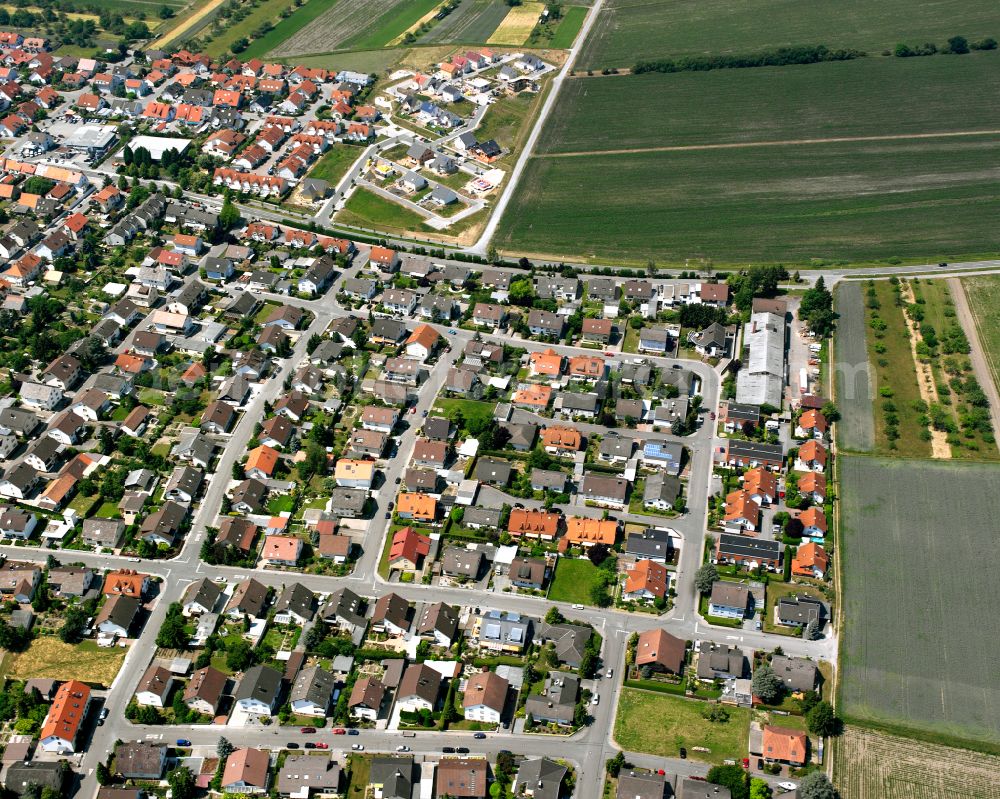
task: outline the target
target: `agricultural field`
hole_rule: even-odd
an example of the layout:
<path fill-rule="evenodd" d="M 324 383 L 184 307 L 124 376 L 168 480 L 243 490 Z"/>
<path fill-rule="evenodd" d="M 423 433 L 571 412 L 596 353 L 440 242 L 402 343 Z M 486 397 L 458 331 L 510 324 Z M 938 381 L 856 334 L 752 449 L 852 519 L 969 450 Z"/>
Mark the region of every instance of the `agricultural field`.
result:
<path fill-rule="evenodd" d="M 310 0 L 305 5 L 297 9 L 294 14 L 281 20 L 269 31 L 263 36 L 253 40 L 247 48 L 238 56 L 245 61 L 255 58 L 262 58 L 279 45 L 331 8 L 337 0 Z"/>
<path fill-rule="evenodd" d="M 76 645 L 65 644 L 55 637 L 39 637 L 34 640 L 25 652 L 9 656 L 7 677 L 12 679 L 49 678 L 63 681 L 73 679 L 97 685 L 110 686 L 125 659 L 127 648 L 98 648 L 95 643 L 89 641 Z"/>
<path fill-rule="evenodd" d="M 928 457 L 932 454 L 931 435 L 928 429 L 927 405 L 921 390 L 903 309 L 905 301 L 900 285 L 888 281 L 868 281 L 865 285 L 865 327 L 872 375 L 871 382 L 875 391 L 874 412 L 876 450 L 882 454 L 892 454 L 907 457 Z"/>
<path fill-rule="evenodd" d="M 846 0 L 836 3 L 800 3 L 795 0 L 764 0 L 750 4 L 732 0 L 607 0 L 580 57 L 579 68 L 630 67 L 639 59 L 698 54 L 748 53 L 781 46 L 822 43 L 831 48 L 858 48 L 874 54 L 893 49 L 898 42 L 917 44 L 930 41 L 942 44 L 957 32 L 972 39 L 996 35 L 996 6 L 988 0 L 942 0 L 932 3 L 913 3 L 908 0 L 887 0 L 875 4 L 861 0 Z M 954 27 L 960 19 L 961 31 Z"/>
<path fill-rule="evenodd" d="M 975 318 L 975 323 L 984 354 L 989 364 L 996 385 L 1000 390 L 1000 277 L 993 275 L 974 276 L 961 279 L 970 307 Z"/>
<path fill-rule="evenodd" d="M 849 725 L 834 744 L 834 780 L 843 799 L 940 799 L 944 797 L 962 797 L 966 799 L 1000 799 L 1000 788 L 995 777 L 1000 771 L 1000 757 L 898 737 Z"/>
<path fill-rule="evenodd" d="M 535 157 L 529 162 L 498 230 L 496 246 L 513 252 L 643 264 L 648 260 L 676 265 L 689 258 L 712 258 L 717 264 L 774 261 L 797 264 L 828 260 L 867 262 L 875 259 L 904 258 L 957 260 L 959 256 L 994 252 L 1000 249 L 1000 232 L 992 222 L 1000 213 L 996 163 L 1000 154 L 1000 143 L 993 135 L 911 141 L 843 142 L 819 145 L 743 146 L 725 149 L 699 148 L 577 157 Z M 628 80 L 623 78 L 600 78 L 596 82 Z"/>
<path fill-rule="evenodd" d="M 552 47 L 563 49 L 571 48 L 586 18 L 588 8 L 580 6 L 571 6 L 564 9 L 563 16 L 559 22 L 554 35 L 548 44 Z"/>
<path fill-rule="evenodd" d="M 383 16 L 389 14 L 400 4 L 400 0 L 359 0 L 355 2 L 338 2 L 274 49 L 272 56 L 290 56 L 314 53 L 327 53 L 343 47 L 352 39 L 358 40 L 378 34 Z"/>
<path fill-rule="evenodd" d="M 526 43 L 540 16 L 545 7 L 543 3 L 537 2 L 527 2 L 520 5 L 511 7 L 503 20 L 488 40 L 489 44 L 520 46 Z"/>
<path fill-rule="evenodd" d="M 530 131 L 529 120 L 534 118 L 550 84 L 547 78 L 543 83 L 543 90 L 536 94 L 523 92 L 512 97 L 502 96 L 495 100 L 475 131 L 477 138 L 481 141 L 495 139 L 501 147 L 510 152 L 499 163 L 512 164 L 519 154 Z"/>
<path fill-rule="evenodd" d="M 841 646 L 840 712 L 848 719 L 912 731 L 920 738 L 946 744 L 975 741 L 975 747 L 1000 752 L 1000 692 L 991 663 L 1000 662 L 1000 639 L 992 621 L 1000 611 L 992 559 L 983 555 L 994 550 L 995 528 L 984 521 L 1000 516 L 1000 497 L 994 489 L 1000 479 L 1000 465 L 954 461 L 923 461 L 875 458 L 844 454 L 840 459 L 842 527 L 843 603 L 845 623 Z"/>
<path fill-rule="evenodd" d="M 504 0 L 462 0 L 459 6 L 418 40 L 422 44 L 456 42 L 471 43 L 486 42 L 505 18 L 510 8 Z"/>
<path fill-rule="evenodd" d="M 371 29 L 363 34 L 348 41 L 345 46 L 363 50 L 387 46 L 403 36 L 411 27 L 436 8 L 441 0 L 413 0 L 413 2 L 404 2 L 395 6 L 383 14 L 375 23 Z"/>
<path fill-rule="evenodd" d="M 871 374 L 866 345 L 866 325 L 862 287 L 859 282 L 839 282 L 835 292 L 835 309 L 839 316 L 835 333 L 834 360 L 834 372 L 836 383 L 836 403 L 842 417 L 837 425 L 838 445 L 843 450 L 866 452 L 873 448 L 875 439 Z"/>
<path fill-rule="evenodd" d="M 193 0 L 190 4 L 184 7 L 184 11 L 162 25 L 157 29 L 158 37 L 150 43 L 149 48 L 163 48 L 169 44 L 178 42 L 196 35 L 209 23 L 214 15 L 226 0 L 207 0 L 203 3 L 198 0 Z"/>
<path fill-rule="evenodd" d="M 304 56 L 282 57 L 277 59 L 289 64 L 340 70 L 345 69 L 371 74 L 377 74 L 385 72 L 399 62 L 401 57 L 405 57 L 410 51 L 397 49 L 382 49 L 376 50 L 313 54 Z"/>
<path fill-rule="evenodd" d="M 1000 108 L 978 102 L 978 98 L 1000 94 L 1000 50 L 957 57 L 879 58 L 791 67 L 773 67 L 567 80 L 561 90 L 558 113 L 553 114 L 539 143 L 540 154 L 754 142 L 786 142 L 816 139 L 1000 130 Z M 642 114 L 620 114 L 622 108 L 642 109 Z M 947 112 L 954 106 L 968 110 L 960 115 Z"/>
<path fill-rule="evenodd" d="M 726 707 L 730 715 L 726 722 L 710 722 L 702 716 L 702 711 L 711 707 L 707 702 L 631 688 L 623 688 L 620 696 L 614 730 L 614 740 L 624 751 L 645 753 L 665 757 L 678 757 L 680 747 L 686 747 L 690 758 L 717 764 L 728 758 L 741 758 L 747 754 L 750 716 L 748 708 Z M 696 751 L 693 747 L 705 747 L 709 752 Z"/>
<path fill-rule="evenodd" d="M 247 16 L 236 22 L 224 20 L 225 26 L 222 31 L 215 35 L 203 46 L 203 51 L 214 58 L 231 56 L 230 45 L 241 39 L 250 39 L 254 31 L 258 30 L 266 23 L 274 24 L 280 19 L 279 14 L 290 6 L 287 0 L 264 0 L 254 7 Z M 240 58 L 249 59 L 247 48 L 239 54 Z M 301 12 L 297 10 L 288 20 L 295 19 Z M 311 3 L 302 8 L 302 12 L 309 8 Z M 324 4 L 319 0 L 320 5 Z"/>

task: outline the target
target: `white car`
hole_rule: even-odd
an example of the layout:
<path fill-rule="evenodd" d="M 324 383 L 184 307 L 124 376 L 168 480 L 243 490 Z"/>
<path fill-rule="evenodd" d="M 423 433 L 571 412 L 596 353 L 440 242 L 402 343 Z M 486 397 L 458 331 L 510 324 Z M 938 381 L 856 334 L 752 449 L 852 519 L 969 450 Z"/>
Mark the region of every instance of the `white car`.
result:
<path fill-rule="evenodd" d="M 598 705 L 600 697 L 596 694 L 592 697 L 591 701 L 591 705 Z"/>
<path fill-rule="evenodd" d="M 792 791 L 798 787 L 795 783 L 787 781 L 777 783 L 777 787 L 782 789 L 785 791 Z"/>
<path fill-rule="evenodd" d="M 406 752 L 410 751 L 410 747 L 406 745 L 400 745 L 396 747 L 396 751 L 399 752 Z"/>
<path fill-rule="evenodd" d="M 364 745 L 355 743 L 356 744 L 352 744 L 352 750 L 359 751 L 363 751 L 364 749 Z"/>

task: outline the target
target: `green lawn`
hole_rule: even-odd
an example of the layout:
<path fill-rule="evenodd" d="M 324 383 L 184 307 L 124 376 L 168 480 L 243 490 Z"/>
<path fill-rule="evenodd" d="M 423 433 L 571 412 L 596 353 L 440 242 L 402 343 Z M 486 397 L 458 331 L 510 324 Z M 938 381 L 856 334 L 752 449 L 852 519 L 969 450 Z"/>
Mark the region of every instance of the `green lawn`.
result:
<path fill-rule="evenodd" d="M 1000 198 L 992 166 L 1000 157 L 1000 140 L 986 135 L 962 138 L 866 143 L 755 147 L 720 150 L 695 150 L 563 158 L 532 157 L 501 222 L 495 243 L 507 252 L 636 263 L 682 264 L 687 258 L 706 258 L 722 264 L 763 261 L 805 264 L 821 261 L 866 261 L 899 257 L 935 261 L 1000 251 L 1000 233 L 992 221 L 1000 215 Z"/>
<path fill-rule="evenodd" d="M 138 395 L 139 402 L 146 405 L 162 406 L 164 403 L 164 392 L 160 390 L 151 388 L 141 388 Z"/>
<path fill-rule="evenodd" d="M 307 177 L 325 180 L 333 186 L 337 184 L 363 152 L 363 149 L 347 145 L 335 145 L 320 158 Z"/>
<path fill-rule="evenodd" d="M 906 0 L 885 0 L 876 4 L 863 0 L 805 3 L 788 0 L 760 0 L 751 4 L 735 0 L 647 0 L 639 4 L 633 0 L 610 0 L 603 8 L 580 55 L 578 68 L 629 67 L 640 59 L 693 54 L 750 53 L 773 47 L 822 43 L 831 48 L 860 48 L 875 55 L 904 41 L 914 45 L 930 41 L 944 46 L 947 38 L 960 32 L 971 40 L 997 35 L 995 5 L 987 0 L 939 0 L 917 4 Z M 961 20 L 961 31 L 956 30 L 956 20 Z"/>
<path fill-rule="evenodd" d="M 473 400 L 438 398 L 434 404 L 433 411 L 441 414 L 453 421 L 459 412 L 466 423 L 470 422 L 484 424 L 492 419 L 496 407 L 496 403 Z"/>
<path fill-rule="evenodd" d="M 262 58 L 271 50 L 275 48 L 322 14 L 334 5 L 338 0 L 310 0 L 303 7 L 297 8 L 292 15 L 280 21 L 268 33 L 252 42 L 239 56 L 241 60 L 245 61 L 255 58 Z"/>
<path fill-rule="evenodd" d="M 1000 92 L 1000 50 L 955 57 L 895 58 L 862 59 L 805 66 L 723 70 L 596 79 L 579 78 L 565 82 L 558 99 L 559 113 L 550 116 L 538 148 L 544 153 L 862 136 L 1000 129 L 1000 106 L 976 102 L 978 98 Z M 618 126 L 609 122 L 621 107 L 642 108 L 642 115 Z M 963 114 L 948 113 L 955 106 L 967 109 Z"/>
<path fill-rule="evenodd" d="M 592 586 L 599 583 L 600 574 L 596 566 L 587 559 L 578 559 L 561 557 L 558 561 L 549 592 L 548 598 L 553 601 L 583 604 L 592 604 L 591 595 Z"/>
<path fill-rule="evenodd" d="M 308 67 L 318 67 L 336 70 L 346 69 L 367 73 L 381 73 L 399 61 L 401 54 L 408 51 L 398 49 L 375 49 L 351 52 L 334 52 L 300 56 L 288 56 L 276 59 L 294 66 L 301 64 Z"/>
<path fill-rule="evenodd" d="M 690 758 L 717 764 L 728 758 L 739 759 L 747 755 L 750 713 L 746 708 L 726 707 L 730 714 L 729 720 L 721 723 L 710 722 L 702 717 L 702 711 L 710 706 L 706 702 L 624 687 L 620 697 L 614 733 L 616 743 L 625 751 L 641 752 L 664 757 L 678 757 L 680 748 L 685 747 Z M 695 751 L 693 747 L 705 747 L 709 752 Z"/>
<path fill-rule="evenodd" d="M 360 187 L 349 198 L 344 208 L 336 216 L 336 222 L 363 227 L 384 229 L 389 228 L 403 231 L 417 229 L 423 222 L 423 217 L 403 206 L 377 195 Z"/>
<path fill-rule="evenodd" d="M 510 151 L 510 155 L 505 156 L 504 160 L 509 161 L 518 154 L 529 131 L 528 120 L 533 118 L 540 102 L 547 91 L 545 89 L 537 94 L 523 92 L 512 97 L 501 96 L 492 104 L 475 133 L 478 141 L 496 140 L 500 147 Z"/>
<path fill-rule="evenodd" d="M 294 504 L 294 498 L 290 495 L 285 494 L 273 497 L 268 503 L 267 506 L 269 513 L 276 516 L 282 513 L 292 511 Z"/>

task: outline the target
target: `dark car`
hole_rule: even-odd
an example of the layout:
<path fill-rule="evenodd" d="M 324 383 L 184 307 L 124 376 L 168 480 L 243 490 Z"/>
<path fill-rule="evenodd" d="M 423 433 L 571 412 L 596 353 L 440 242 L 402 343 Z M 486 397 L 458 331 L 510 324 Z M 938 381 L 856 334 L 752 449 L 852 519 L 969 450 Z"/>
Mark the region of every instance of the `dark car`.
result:
<path fill-rule="evenodd" d="M 686 748 L 682 747 L 680 747 L 679 751 L 679 755 L 681 759 L 686 759 L 687 757 L 687 752 Z"/>
<path fill-rule="evenodd" d="M 465 747 L 457 747 L 456 749 L 456 753 L 463 754 L 467 754 L 470 752 L 469 748 Z"/>
<path fill-rule="evenodd" d="M 484 739 L 487 737 L 485 733 L 481 732 L 477 732 L 473 735 L 475 739 Z"/>
<path fill-rule="evenodd" d="M 304 734 L 311 734 L 316 733 L 316 728 L 312 726 L 300 727 L 300 732 Z"/>
<path fill-rule="evenodd" d="M 305 749 L 316 749 L 316 743 L 312 742 L 307 742 L 303 745 Z"/>
<path fill-rule="evenodd" d="M 391 519 L 392 514 L 390 513 L 392 512 L 386 512 L 385 515 L 385 519 Z"/>
<path fill-rule="evenodd" d="M 402 478 L 398 477 L 396 478 L 395 479 L 395 484 L 398 485 L 401 483 L 401 479 Z"/>
<path fill-rule="evenodd" d="M 299 749 L 300 747 L 299 743 L 293 742 L 290 742 L 286 743 L 286 748 L 291 749 Z"/>
<path fill-rule="evenodd" d="M 442 752 L 446 754 L 451 754 L 455 753 L 455 748 L 450 746 L 446 746 L 442 747 Z"/>
<path fill-rule="evenodd" d="M 355 736 L 360 734 L 359 730 L 355 728 L 352 728 L 347 730 L 347 734 L 349 735 L 353 735 Z"/>
<path fill-rule="evenodd" d="M 192 743 L 189 739 L 176 739 L 176 746 L 181 747 L 191 747 Z"/>

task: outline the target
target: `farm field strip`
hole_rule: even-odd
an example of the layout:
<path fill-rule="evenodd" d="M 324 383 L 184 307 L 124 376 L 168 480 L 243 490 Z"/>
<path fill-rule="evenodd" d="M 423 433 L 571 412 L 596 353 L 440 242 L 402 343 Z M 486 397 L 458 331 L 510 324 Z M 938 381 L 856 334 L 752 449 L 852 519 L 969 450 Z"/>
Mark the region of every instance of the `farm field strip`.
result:
<path fill-rule="evenodd" d="M 843 454 L 840 460 L 841 489 L 844 628 L 841 649 L 840 710 L 846 718 L 905 727 L 944 742 L 950 739 L 979 742 L 1000 752 L 1000 688 L 991 669 L 980 664 L 1000 662 L 1000 637 L 993 622 L 1000 612 L 992 559 L 982 555 L 992 550 L 996 531 L 980 520 L 996 518 L 1000 511 L 1000 496 L 993 489 L 1000 480 L 1000 466 L 957 461 L 901 460 Z"/>
<path fill-rule="evenodd" d="M 969 304 L 974 315 L 977 329 L 983 351 L 991 369 L 995 385 L 1000 389 L 1000 276 L 992 275 L 961 278 Z"/>
<path fill-rule="evenodd" d="M 526 41 L 537 23 L 541 13 L 544 9 L 544 4 L 537 2 L 528 2 L 510 8 L 503 20 L 488 40 L 488 44 L 496 44 L 516 46 L 523 45 Z"/>
<path fill-rule="evenodd" d="M 580 56 L 579 68 L 630 67 L 639 59 L 698 54 L 744 53 L 782 46 L 822 43 L 831 48 L 858 48 L 876 54 L 901 42 L 916 44 L 931 41 L 940 44 L 956 33 L 954 20 L 962 20 L 962 34 L 974 39 L 996 34 L 996 6 L 988 0 L 939 0 L 933 3 L 913 3 L 908 0 L 884 0 L 876 5 L 864 0 L 847 0 L 834 4 L 818 3 L 803 5 L 792 0 L 762 0 L 751 5 L 732 0 L 608 0 Z"/>
<path fill-rule="evenodd" d="M 996 776 L 1000 771 L 1000 757 L 898 737 L 849 725 L 835 743 L 834 780 L 843 799 L 940 799 L 944 797 L 962 797 L 966 799 L 1000 799 Z"/>
<path fill-rule="evenodd" d="M 460 6 L 419 39 L 420 43 L 469 42 L 486 42 L 507 15 L 509 8 L 504 0 L 463 0 Z"/>
<path fill-rule="evenodd" d="M 872 281 L 865 286 L 866 295 L 873 291 L 879 308 L 872 309 L 870 299 L 866 299 L 865 326 L 875 398 L 874 412 L 877 450 L 881 453 L 915 457 L 930 457 L 933 451 L 927 436 L 927 425 L 921 418 L 924 412 L 915 405 L 924 397 L 913 356 L 907 323 L 902 306 L 897 306 L 893 285 L 887 281 Z M 894 446 L 887 435 L 887 413 L 894 413 L 898 419 L 898 437 Z M 877 331 L 874 326 L 883 324 L 885 329 Z"/>
<path fill-rule="evenodd" d="M 836 403 L 841 413 L 841 419 L 837 425 L 838 443 L 841 449 L 860 451 L 870 451 L 874 444 L 874 422 L 872 410 L 871 368 L 868 359 L 866 340 L 866 325 L 861 283 L 856 282 L 840 282 L 835 291 L 835 307 L 839 317 L 835 334 L 834 361 L 834 372 L 836 383 Z"/>
<path fill-rule="evenodd" d="M 571 6 L 564 9 L 563 16 L 549 45 L 559 49 L 570 49 L 582 27 L 589 9 L 583 6 Z"/>
<path fill-rule="evenodd" d="M 331 8 L 338 0 L 310 0 L 305 5 L 297 9 L 292 15 L 281 20 L 266 34 L 252 42 L 240 57 L 244 59 L 261 58 Z"/>
<path fill-rule="evenodd" d="M 183 37 L 201 26 L 218 8 L 222 6 L 225 0 L 210 0 L 196 10 L 190 15 L 179 18 L 170 30 L 160 36 L 149 45 L 150 48 L 162 47 Z M 198 4 L 192 3 L 192 7 Z"/>
<path fill-rule="evenodd" d="M 1000 232 L 992 222 L 1000 213 L 1000 143 L 993 136 L 957 138 L 631 154 L 574 159 L 531 158 L 500 224 L 496 245 L 509 251 L 555 257 L 610 258 L 631 263 L 680 263 L 689 258 L 708 257 L 721 264 L 757 260 L 802 263 L 823 260 L 863 260 L 892 257 L 955 260 L 964 253 L 985 253 L 1000 249 Z"/>
<path fill-rule="evenodd" d="M 416 23 L 435 9 L 442 0 L 413 0 L 413 2 L 400 2 L 387 11 L 377 20 L 372 28 L 361 35 L 346 42 L 345 47 L 364 49 L 387 46 L 399 38 Z"/>
<path fill-rule="evenodd" d="M 250 34 L 264 23 L 269 22 L 274 23 L 279 17 L 280 12 L 288 7 L 286 0 L 264 0 L 258 6 L 254 7 L 244 19 L 229 25 L 209 42 L 203 49 L 208 55 L 219 57 L 230 53 L 230 45 L 241 38 L 249 38 Z M 245 51 L 240 54 L 240 58 L 248 58 Z M 294 14 L 287 19 L 295 18 Z"/>
<path fill-rule="evenodd" d="M 610 140 L 615 151 L 695 145 L 850 140 L 930 134 L 989 132 L 1000 128 L 1000 109 L 976 102 L 980 96 L 1000 94 L 1000 52 L 983 52 L 957 58 L 875 58 L 801 66 L 589 78 L 579 77 L 565 81 L 559 100 L 559 112 L 551 116 L 540 144 L 540 153 L 606 152 Z M 969 114 L 951 114 L 952 102 L 971 109 Z M 640 114 L 621 115 L 621 108 L 642 109 Z"/>
<path fill-rule="evenodd" d="M 329 53 L 339 48 L 350 39 L 359 38 L 376 29 L 376 25 L 385 13 L 399 4 L 400 0 L 359 0 L 350 2 L 339 2 L 290 37 L 273 51 L 273 55 L 286 56 L 315 53 Z"/>

